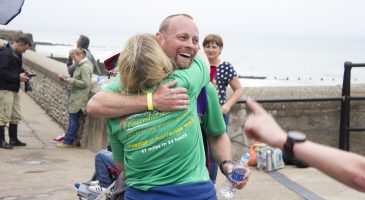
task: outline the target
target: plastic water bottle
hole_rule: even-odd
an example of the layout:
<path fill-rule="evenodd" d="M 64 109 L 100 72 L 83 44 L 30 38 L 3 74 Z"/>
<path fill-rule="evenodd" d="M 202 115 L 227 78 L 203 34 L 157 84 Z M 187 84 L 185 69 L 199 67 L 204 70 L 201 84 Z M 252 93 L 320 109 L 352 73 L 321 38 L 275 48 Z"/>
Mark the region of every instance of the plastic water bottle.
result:
<path fill-rule="evenodd" d="M 223 197 L 228 198 L 233 198 L 237 189 L 234 186 L 234 184 L 238 182 L 243 180 L 247 171 L 247 164 L 250 158 L 250 157 L 249 153 L 245 153 L 242 157 L 241 160 L 237 161 L 234 165 L 232 172 L 227 178 L 223 184 L 221 189 L 220 190 L 221 193 Z"/>
<path fill-rule="evenodd" d="M 102 86 L 105 82 L 105 80 L 103 76 L 99 76 L 98 75 L 97 80 L 98 85 Z"/>

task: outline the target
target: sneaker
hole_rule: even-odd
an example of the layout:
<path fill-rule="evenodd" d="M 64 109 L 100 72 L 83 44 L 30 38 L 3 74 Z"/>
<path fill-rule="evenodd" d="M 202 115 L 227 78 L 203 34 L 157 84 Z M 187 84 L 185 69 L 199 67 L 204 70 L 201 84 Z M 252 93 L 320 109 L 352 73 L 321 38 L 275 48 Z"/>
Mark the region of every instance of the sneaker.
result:
<path fill-rule="evenodd" d="M 90 185 L 99 185 L 99 181 L 97 179 L 96 181 L 91 181 L 87 183 Z"/>
<path fill-rule="evenodd" d="M 65 134 L 66 133 L 63 133 L 50 141 L 53 143 L 63 142 Z"/>
<path fill-rule="evenodd" d="M 73 184 L 75 185 L 73 185 L 75 190 L 79 190 L 81 185 L 81 184 L 90 185 L 88 186 L 98 185 L 99 183 L 99 181 L 97 180 L 95 181 L 91 181 L 87 183 L 81 183 L 77 182 Z"/>
<path fill-rule="evenodd" d="M 107 190 L 107 188 L 102 187 L 99 185 L 92 185 L 88 187 L 89 190 L 94 192 L 99 193 L 103 192 Z"/>
<path fill-rule="evenodd" d="M 72 148 L 73 146 L 73 145 L 61 143 L 57 143 L 56 146 L 58 148 Z"/>

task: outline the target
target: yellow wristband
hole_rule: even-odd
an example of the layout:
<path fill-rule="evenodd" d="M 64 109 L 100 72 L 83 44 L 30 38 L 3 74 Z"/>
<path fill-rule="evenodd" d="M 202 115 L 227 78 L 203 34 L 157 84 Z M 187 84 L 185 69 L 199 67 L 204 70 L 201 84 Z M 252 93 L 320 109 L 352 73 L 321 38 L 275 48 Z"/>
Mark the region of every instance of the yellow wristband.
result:
<path fill-rule="evenodd" d="M 147 93 L 147 102 L 148 110 L 152 111 L 154 108 L 153 109 L 152 97 L 152 93 Z"/>

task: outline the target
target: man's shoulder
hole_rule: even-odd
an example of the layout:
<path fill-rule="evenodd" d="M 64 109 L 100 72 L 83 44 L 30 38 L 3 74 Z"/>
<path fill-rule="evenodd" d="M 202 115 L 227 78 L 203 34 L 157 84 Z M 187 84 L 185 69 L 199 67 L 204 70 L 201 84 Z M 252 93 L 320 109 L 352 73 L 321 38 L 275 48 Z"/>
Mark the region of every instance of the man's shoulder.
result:
<path fill-rule="evenodd" d="M 1 46 L 0 48 L 0 52 L 3 53 L 11 53 L 12 52 L 11 48 L 10 48 L 6 46 Z"/>
<path fill-rule="evenodd" d="M 91 62 L 91 63 L 95 62 L 95 57 L 93 55 L 90 51 L 91 50 L 86 49 L 86 56 Z"/>
<path fill-rule="evenodd" d="M 193 60 L 193 62 L 195 62 L 201 64 L 205 64 L 204 60 L 198 55 L 197 54 Z"/>
<path fill-rule="evenodd" d="M 204 69 L 208 69 L 208 67 L 204 60 L 200 57 L 197 54 L 193 60 L 189 68 L 185 68 L 188 69 L 196 70 L 198 68 Z"/>
<path fill-rule="evenodd" d="M 5 59 L 5 60 L 9 59 L 13 59 L 13 52 L 10 48 L 4 47 L 0 47 L 0 55 L 1 59 Z"/>

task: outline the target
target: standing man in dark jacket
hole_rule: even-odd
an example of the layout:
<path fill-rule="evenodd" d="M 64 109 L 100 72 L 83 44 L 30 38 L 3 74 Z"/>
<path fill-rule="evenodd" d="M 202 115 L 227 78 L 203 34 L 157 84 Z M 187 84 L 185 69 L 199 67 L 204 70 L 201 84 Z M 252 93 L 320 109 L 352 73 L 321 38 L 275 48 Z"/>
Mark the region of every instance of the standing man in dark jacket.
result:
<path fill-rule="evenodd" d="M 5 47 L 0 47 L 0 148 L 11 149 L 15 146 L 26 146 L 26 144 L 18 140 L 17 135 L 18 122 L 21 120 L 20 105 L 19 97 L 18 93 L 20 88 L 20 82 L 26 82 L 30 79 L 26 74 L 22 66 L 22 54 L 32 46 L 32 45 L 29 39 L 25 37 L 20 37 L 13 43 Z M 5 127 L 8 122 L 9 124 L 9 145 L 5 140 Z"/>

